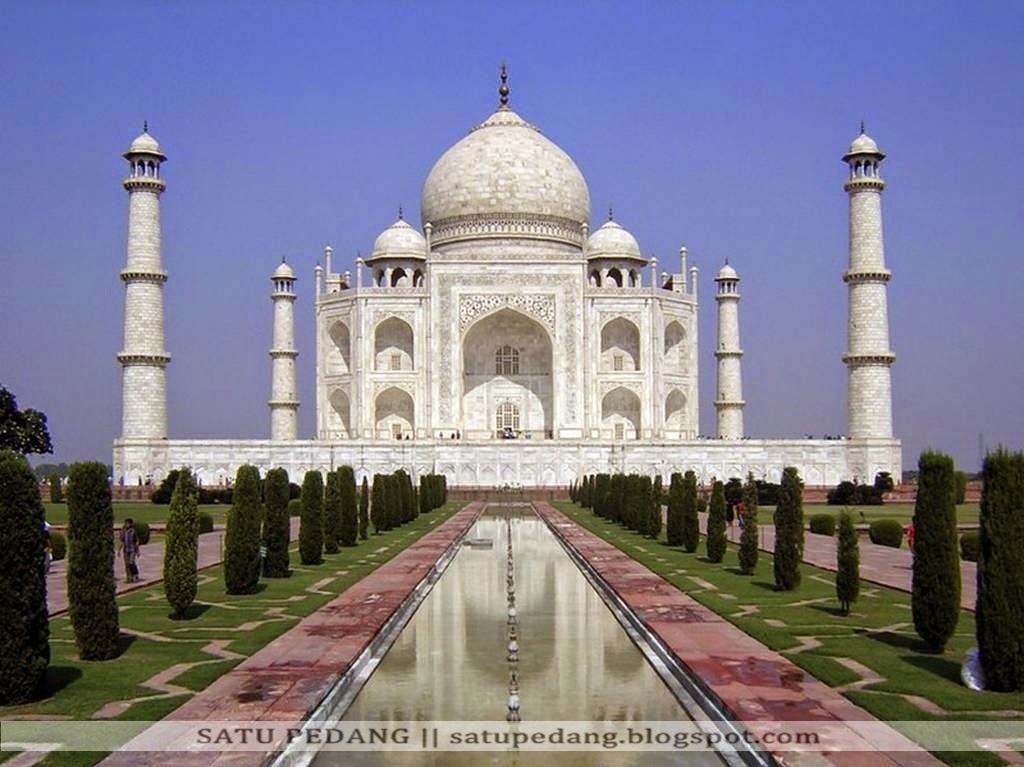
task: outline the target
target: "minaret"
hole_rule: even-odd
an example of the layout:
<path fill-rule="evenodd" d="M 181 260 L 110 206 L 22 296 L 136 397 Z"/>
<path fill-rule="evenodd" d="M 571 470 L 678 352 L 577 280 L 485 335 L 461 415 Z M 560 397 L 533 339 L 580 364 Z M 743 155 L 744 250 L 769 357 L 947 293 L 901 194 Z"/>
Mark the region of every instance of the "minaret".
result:
<path fill-rule="evenodd" d="M 119 274 L 126 286 L 123 349 L 117 356 L 122 368 L 122 393 L 123 399 L 121 435 L 123 439 L 166 439 L 168 432 L 166 370 L 170 357 L 165 348 L 163 291 L 167 276 L 162 264 L 161 243 L 160 196 L 166 187 L 159 170 L 166 159 L 157 141 L 149 134 L 148 124 L 123 155 L 129 164 L 129 174 L 122 184 L 129 194 L 128 230 L 125 268 Z"/>
<path fill-rule="evenodd" d="M 892 439 L 891 365 L 896 358 L 890 348 L 887 303 L 887 284 L 891 276 L 885 265 L 880 192 L 886 187 L 879 174 L 880 165 L 885 156 L 874 141 L 866 135 L 862 123 L 860 135 L 853 141 L 843 159 L 849 165 L 850 175 L 843 188 L 849 195 L 849 268 L 842 277 L 849 287 L 848 344 L 843 359 L 848 368 L 848 436 L 852 439 Z"/>
<path fill-rule="evenodd" d="M 739 304 L 741 296 L 738 290 L 739 277 L 736 271 L 726 262 L 714 280 L 717 284 L 716 299 L 718 306 L 718 341 L 715 353 L 717 360 L 717 395 L 715 403 L 717 414 L 717 435 L 719 439 L 738 440 L 744 438 L 743 415 L 744 402 L 742 392 L 741 360 L 743 352 L 740 346 L 739 321 Z"/>
<path fill-rule="evenodd" d="M 298 355 L 295 345 L 294 318 L 295 286 L 296 277 L 292 268 L 282 258 L 282 263 L 276 268 L 271 278 L 273 287 L 271 298 L 274 306 L 272 347 L 269 352 L 272 362 L 271 398 L 268 402 L 271 412 L 271 440 L 298 440 L 298 414 L 299 402 L 297 396 L 295 359 Z"/>

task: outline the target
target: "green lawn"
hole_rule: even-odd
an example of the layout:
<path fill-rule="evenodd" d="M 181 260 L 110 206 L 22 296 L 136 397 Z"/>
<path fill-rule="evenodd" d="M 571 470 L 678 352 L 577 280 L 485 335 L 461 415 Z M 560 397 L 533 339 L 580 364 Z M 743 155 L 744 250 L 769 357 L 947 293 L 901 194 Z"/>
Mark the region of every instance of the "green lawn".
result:
<path fill-rule="evenodd" d="M 663 533 L 659 542 L 640 536 L 569 503 L 554 505 L 588 529 L 608 541 L 756 639 L 779 652 L 825 683 L 836 688 L 858 682 L 862 676 L 835 660 L 848 657 L 878 674 L 882 680 L 842 690 L 847 698 L 885 720 L 985 719 L 997 712 L 1016 712 L 1011 715 L 1024 720 L 1024 693 L 971 692 L 960 682 L 960 668 L 965 652 L 976 644 L 974 615 L 962 610 L 958 628 L 944 655 L 929 654 L 914 632 L 909 594 L 861 581 L 861 597 L 847 618 L 838 613 L 832 572 L 803 564 L 801 586 L 795 592 L 778 592 L 773 589 L 772 557 L 761 551 L 754 576 L 739 575 L 735 547 L 731 545 L 722 564 L 712 564 L 703 558 L 703 543 L 695 555 L 666 545 Z M 988 753 L 967 752 L 939 755 L 948 763 L 958 765 L 1000 765 L 1002 760 Z M 922 709 L 907 696 L 919 696 L 945 712 L 939 715 Z"/>
<path fill-rule="evenodd" d="M 159 505 L 148 502 L 133 502 L 129 503 L 114 503 L 113 508 L 116 527 L 120 527 L 124 520 L 129 517 L 136 521 L 142 521 L 149 524 L 160 523 L 165 523 L 169 512 L 169 505 Z M 52 525 L 66 525 L 68 517 L 66 504 L 45 502 L 46 520 Z M 215 524 L 225 524 L 227 513 L 230 508 L 230 504 L 199 505 L 199 511 L 208 513 L 213 516 Z"/>
<path fill-rule="evenodd" d="M 909 524 L 913 515 L 914 503 L 892 503 L 879 506 L 851 506 L 847 507 L 804 503 L 803 508 L 805 520 L 811 515 L 823 513 L 831 514 L 837 518 L 840 512 L 846 508 L 851 508 L 855 523 L 869 523 L 875 520 L 886 518 L 897 520 L 905 525 Z M 960 524 L 978 524 L 979 507 L 977 503 L 958 505 L 957 510 L 957 519 Z M 763 507 L 759 508 L 758 518 L 759 524 L 773 524 L 774 506 Z"/>
<path fill-rule="evenodd" d="M 462 502 L 451 502 L 443 508 L 422 516 L 402 527 L 376 536 L 334 555 L 325 555 L 325 562 L 317 566 L 300 566 L 296 546 L 292 545 L 292 576 L 285 579 L 262 579 L 260 592 L 243 596 L 226 596 L 221 566 L 201 571 L 196 610 L 188 620 L 171 620 L 161 583 L 118 597 L 124 650 L 120 658 L 105 662 L 85 662 L 78 659 L 68 617 L 53 618 L 50 623 L 52 660 L 47 674 L 52 696 L 23 706 L 0 707 L 0 718 L 19 716 L 82 719 L 93 717 L 103 706 L 114 701 L 136 701 L 115 719 L 158 720 L 188 700 L 188 693 L 165 698 L 141 683 L 177 663 L 198 663 L 170 681 L 175 684 L 198 692 L 239 663 L 243 658 L 221 660 L 201 649 L 212 640 L 224 640 L 224 649 L 247 658 L 408 546 L 463 506 Z M 53 753 L 42 764 L 80 767 L 95 764 L 104 754 L 88 753 Z"/>

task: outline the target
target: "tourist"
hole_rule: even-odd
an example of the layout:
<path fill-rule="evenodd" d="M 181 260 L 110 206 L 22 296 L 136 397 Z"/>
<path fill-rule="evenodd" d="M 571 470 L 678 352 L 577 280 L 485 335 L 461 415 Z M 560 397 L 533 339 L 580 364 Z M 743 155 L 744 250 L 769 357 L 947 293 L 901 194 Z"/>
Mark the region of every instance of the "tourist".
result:
<path fill-rule="evenodd" d="M 907 529 L 906 533 L 907 537 L 908 548 L 912 553 L 914 549 L 915 537 L 915 526 L 912 520 Z"/>
<path fill-rule="evenodd" d="M 126 518 L 120 536 L 119 547 L 122 553 L 124 562 L 127 582 L 132 583 L 140 580 L 138 565 L 139 545 L 138 538 L 132 518 Z"/>

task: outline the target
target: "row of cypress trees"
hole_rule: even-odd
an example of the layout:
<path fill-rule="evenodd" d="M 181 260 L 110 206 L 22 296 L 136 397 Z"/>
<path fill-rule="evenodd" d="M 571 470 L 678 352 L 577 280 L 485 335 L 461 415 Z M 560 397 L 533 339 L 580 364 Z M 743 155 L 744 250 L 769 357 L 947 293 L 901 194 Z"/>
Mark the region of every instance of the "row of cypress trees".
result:
<path fill-rule="evenodd" d="M 643 535 L 655 538 L 660 534 L 662 525 L 660 505 L 660 489 L 649 476 L 634 474 L 601 474 L 584 476 L 578 485 L 573 483 L 570 488 L 570 497 L 585 508 L 590 508 L 599 516 L 619 523 Z"/>

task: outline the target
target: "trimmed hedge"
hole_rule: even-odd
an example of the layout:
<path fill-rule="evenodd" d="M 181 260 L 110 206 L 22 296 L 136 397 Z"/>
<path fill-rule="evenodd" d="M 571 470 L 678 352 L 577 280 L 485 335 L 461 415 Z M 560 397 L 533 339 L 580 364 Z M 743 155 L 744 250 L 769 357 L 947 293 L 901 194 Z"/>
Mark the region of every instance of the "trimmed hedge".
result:
<path fill-rule="evenodd" d="M 820 513 L 811 516 L 809 519 L 809 529 L 810 533 L 832 536 L 836 533 L 836 520 L 833 515 L 825 513 Z"/>
<path fill-rule="evenodd" d="M 774 560 L 773 564 L 775 585 L 778 590 L 788 591 L 797 588 L 801 581 L 800 567 L 804 548 L 804 530 L 802 504 L 803 484 L 795 467 L 785 467 L 780 485 L 779 500 L 774 514 L 775 534 Z"/>
<path fill-rule="evenodd" d="M 708 513 L 706 543 L 707 557 L 712 563 L 720 563 L 724 557 L 727 546 L 726 529 L 726 501 L 724 485 L 721 481 L 715 481 L 714 484 Z"/>
<path fill-rule="evenodd" d="M 166 598 L 176 616 L 183 616 L 194 600 L 197 592 L 197 561 L 199 526 L 197 506 L 198 496 L 197 489 L 191 473 L 188 469 L 183 469 L 179 474 L 172 496 L 166 529 L 163 569 L 163 586 Z"/>
<path fill-rule="evenodd" d="M 206 512 L 200 512 L 198 515 L 198 528 L 199 534 L 213 532 L 214 528 L 214 519 L 212 515 Z"/>
<path fill-rule="evenodd" d="M 342 510 L 342 498 L 341 477 L 337 469 L 327 473 L 323 505 L 323 531 L 324 553 L 333 555 L 339 551 L 340 541 Z"/>
<path fill-rule="evenodd" d="M 837 543 L 837 558 L 836 593 L 843 615 L 849 615 L 851 604 L 856 601 L 859 595 L 859 541 L 852 517 L 848 511 L 844 510 L 840 513 L 839 522 L 839 535 Z"/>
<path fill-rule="evenodd" d="M 300 499 L 293 498 L 289 500 L 288 507 L 288 513 L 289 517 L 301 517 L 302 509 L 302 504 Z"/>
<path fill-rule="evenodd" d="M 369 533 L 369 513 L 370 491 L 367 477 L 364 475 L 361 485 L 359 501 L 358 524 L 358 535 L 360 540 L 367 540 Z"/>
<path fill-rule="evenodd" d="M 345 465 L 337 470 L 341 488 L 341 516 L 339 526 L 339 544 L 344 547 L 356 546 L 358 542 L 358 514 L 355 477 L 353 467 Z"/>
<path fill-rule="evenodd" d="M 62 560 L 66 557 L 67 549 L 67 544 L 65 536 L 61 532 L 54 530 L 50 530 L 48 534 L 51 551 L 51 557 L 53 561 L 58 561 Z"/>
<path fill-rule="evenodd" d="M 15 704 L 30 701 L 42 691 L 50 658 L 48 615 L 46 597 L 44 510 L 40 497 L 36 478 L 24 457 L 11 451 L 0 451 L 0 548 L 0 625 L 4 626 L 0 634 L 0 704 Z M 111 541 L 109 527 L 106 540 Z"/>
<path fill-rule="evenodd" d="M 303 565 L 316 565 L 323 562 L 324 535 L 323 524 L 324 484 L 320 471 L 310 470 L 305 473 L 300 501 L 302 506 L 299 535 L 299 544 L 300 560 Z"/>
<path fill-rule="evenodd" d="M 244 465 L 239 468 L 236 475 L 234 501 L 228 515 L 224 543 L 224 575 L 227 594 L 251 594 L 258 584 L 261 570 L 260 543 L 262 512 L 260 497 L 262 486 L 256 466 Z"/>
<path fill-rule="evenodd" d="M 757 520 L 759 501 L 759 492 L 757 483 L 753 479 L 753 475 L 749 474 L 743 489 L 743 509 L 741 538 L 738 553 L 739 566 L 742 574 L 751 576 L 755 571 L 759 555 L 758 526 Z"/>
<path fill-rule="evenodd" d="M 879 519 L 870 523 L 869 530 L 869 538 L 872 543 L 897 548 L 901 548 L 904 532 L 903 527 L 898 521 L 891 519 Z"/>
<path fill-rule="evenodd" d="M 959 542 L 961 560 L 973 562 L 977 562 L 979 557 L 980 541 L 980 535 L 979 531 L 969 531 L 961 535 Z"/>
<path fill-rule="evenodd" d="M 133 527 L 136 533 L 137 539 L 140 546 L 148 544 L 151 538 L 151 531 L 148 523 L 140 521 L 133 521 Z"/>
<path fill-rule="evenodd" d="M 699 519 L 698 514 L 701 510 L 702 499 L 698 499 L 696 474 L 691 470 L 685 473 L 683 480 L 682 509 L 682 544 L 685 551 L 691 553 L 695 552 L 699 544 Z"/>
<path fill-rule="evenodd" d="M 684 493 L 682 473 L 674 473 L 671 475 L 668 495 L 666 533 L 668 546 L 681 546 L 683 542 L 683 497 Z"/>
<path fill-rule="evenodd" d="M 264 576 L 270 578 L 284 578 L 290 576 L 290 557 L 289 553 L 290 535 L 290 483 L 287 471 L 282 468 L 268 470 L 264 483 L 265 509 L 262 536 L 262 541 L 266 551 L 262 564 Z"/>

